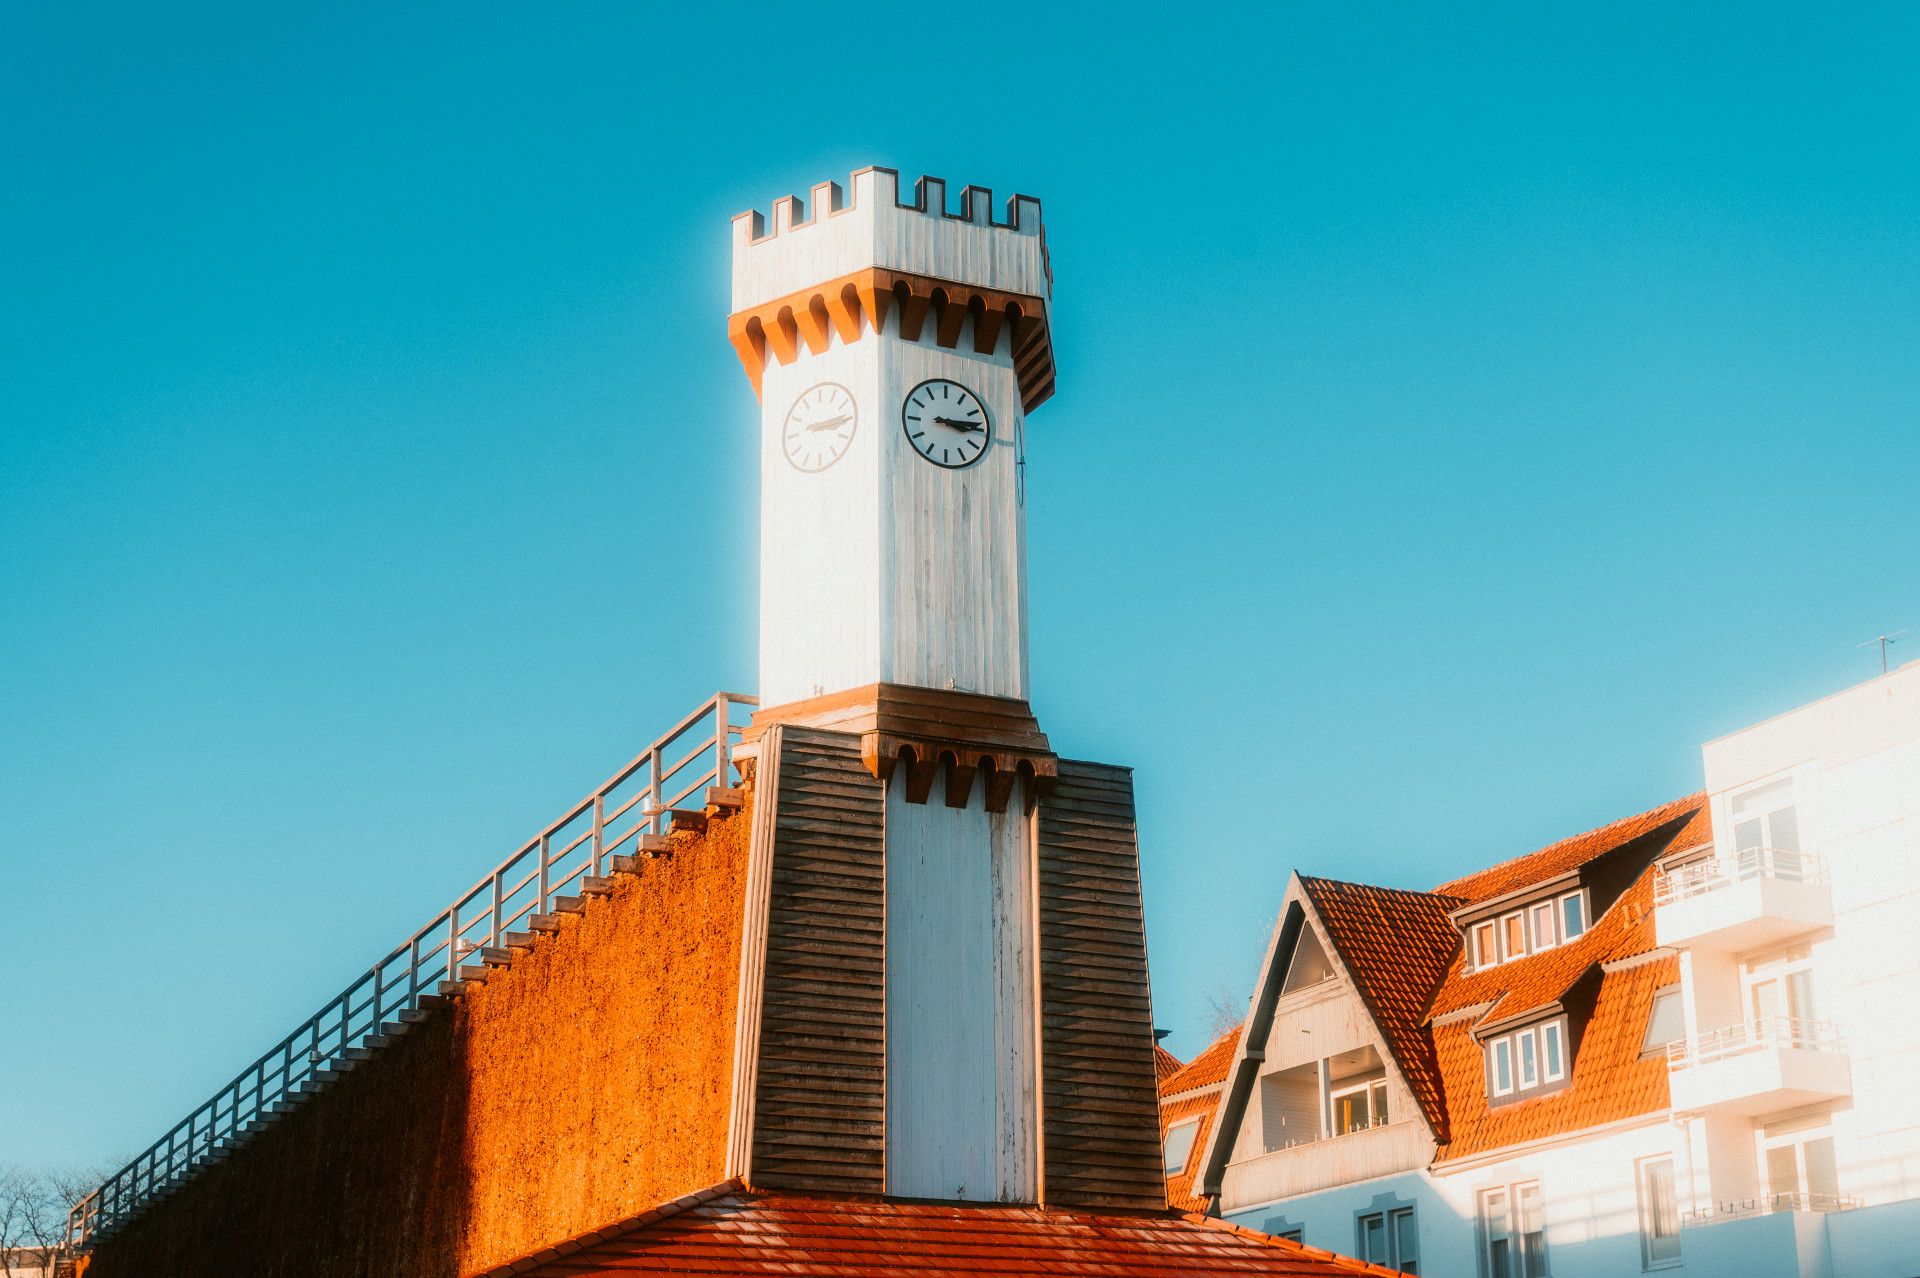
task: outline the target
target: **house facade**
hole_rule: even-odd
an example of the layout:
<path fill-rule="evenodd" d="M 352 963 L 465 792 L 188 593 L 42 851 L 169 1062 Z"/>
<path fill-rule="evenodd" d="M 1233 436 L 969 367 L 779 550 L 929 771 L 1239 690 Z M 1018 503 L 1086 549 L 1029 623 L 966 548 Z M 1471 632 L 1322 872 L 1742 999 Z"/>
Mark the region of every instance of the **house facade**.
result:
<path fill-rule="evenodd" d="M 1920 1123 L 1909 1080 L 1920 1077 L 1920 1034 L 1891 1011 L 1920 990 L 1920 663 L 1705 746 L 1706 790 L 1421 893 L 1295 875 L 1289 882 L 1245 1023 L 1161 1084 L 1169 1197 L 1251 1227 L 1416 1273 L 1571 1278 L 1673 1269 L 1706 1275 L 1905 1276 L 1920 1272 Z"/>

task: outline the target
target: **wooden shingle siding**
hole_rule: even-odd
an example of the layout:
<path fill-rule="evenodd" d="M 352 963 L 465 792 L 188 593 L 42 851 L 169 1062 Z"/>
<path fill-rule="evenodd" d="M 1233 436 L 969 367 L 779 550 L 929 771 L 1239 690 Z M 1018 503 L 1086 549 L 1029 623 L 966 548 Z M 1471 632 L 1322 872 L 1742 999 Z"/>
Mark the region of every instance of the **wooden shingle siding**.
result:
<path fill-rule="evenodd" d="M 1152 1023 L 1130 771 L 1122 768 L 1061 760 L 1057 785 L 1038 805 L 1038 861 L 1043 1063 L 1044 1198 L 1058 1206 L 1157 1208 L 1164 1204 Z"/>
<path fill-rule="evenodd" d="M 857 736 L 787 727 L 778 733 L 777 793 L 760 797 L 775 804 L 751 1174 L 756 1184 L 877 1193 L 884 1189 L 885 934 L 884 789 L 863 765 Z"/>

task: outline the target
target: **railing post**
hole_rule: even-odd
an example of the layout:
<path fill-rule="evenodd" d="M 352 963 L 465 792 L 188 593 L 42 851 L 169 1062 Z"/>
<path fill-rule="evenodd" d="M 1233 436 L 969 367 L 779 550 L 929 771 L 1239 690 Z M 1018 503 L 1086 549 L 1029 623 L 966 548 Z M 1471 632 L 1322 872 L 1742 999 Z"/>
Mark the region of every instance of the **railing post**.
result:
<path fill-rule="evenodd" d="M 595 876 L 603 876 L 605 794 L 601 792 L 594 795 L 592 821 L 592 854 L 593 872 Z"/>
<path fill-rule="evenodd" d="M 550 840 L 548 835 L 544 834 L 539 837 L 537 853 L 539 864 L 539 901 L 538 912 L 544 914 L 551 913 L 551 899 L 550 862 L 549 858 Z"/>
<path fill-rule="evenodd" d="M 663 791 L 661 772 L 663 751 L 657 742 L 650 751 L 650 785 L 647 822 L 650 833 L 659 834 L 663 828 L 664 815 L 661 810 Z"/>
<path fill-rule="evenodd" d="M 497 947 L 501 944 L 502 918 L 503 914 L 503 883 L 504 871 L 497 869 L 493 875 L 491 896 L 490 945 Z"/>
<path fill-rule="evenodd" d="M 731 765 L 731 732 L 729 700 L 727 694 L 723 691 L 716 694 L 715 702 L 717 760 L 716 785 L 725 788 L 732 786 Z"/>

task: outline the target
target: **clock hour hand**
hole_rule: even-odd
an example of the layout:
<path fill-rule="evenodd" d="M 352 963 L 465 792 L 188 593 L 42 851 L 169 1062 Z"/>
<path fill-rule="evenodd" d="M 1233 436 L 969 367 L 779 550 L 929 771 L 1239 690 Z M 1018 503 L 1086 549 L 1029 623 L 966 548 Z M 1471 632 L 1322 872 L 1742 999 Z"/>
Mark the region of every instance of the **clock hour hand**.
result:
<path fill-rule="evenodd" d="M 850 420 L 850 415 L 842 415 L 837 417 L 825 420 L 811 425 L 806 428 L 808 434 L 837 428 Z"/>
<path fill-rule="evenodd" d="M 944 426 L 967 433 L 980 433 L 984 429 L 980 424 L 944 417 L 936 416 L 933 420 L 935 424 Z"/>

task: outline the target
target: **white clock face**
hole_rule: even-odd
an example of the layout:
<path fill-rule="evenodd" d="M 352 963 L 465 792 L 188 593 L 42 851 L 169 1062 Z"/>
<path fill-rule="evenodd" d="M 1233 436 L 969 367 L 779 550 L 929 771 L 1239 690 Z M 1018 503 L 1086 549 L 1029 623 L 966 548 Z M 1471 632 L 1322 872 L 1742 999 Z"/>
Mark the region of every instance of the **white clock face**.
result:
<path fill-rule="evenodd" d="M 992 423 L 984 404 L 972 391 L 948 379 L 929 379 L 908 392 L 902 411 L 903 430 L 915 451 L 933 464 L 952 469 L 967 467 L 982 457 L 992 440 Z"/>
<path fill-rule="evenodd" d="M 850 392 L 838 383 L 822 382 L 800 393 L 789 410 L 782 428 L 783 448 L 789 463 L 802 472 L 813 473 L 825 470 L 844 456 L 853 439 L 858 422 L 856 402 Z"/>

